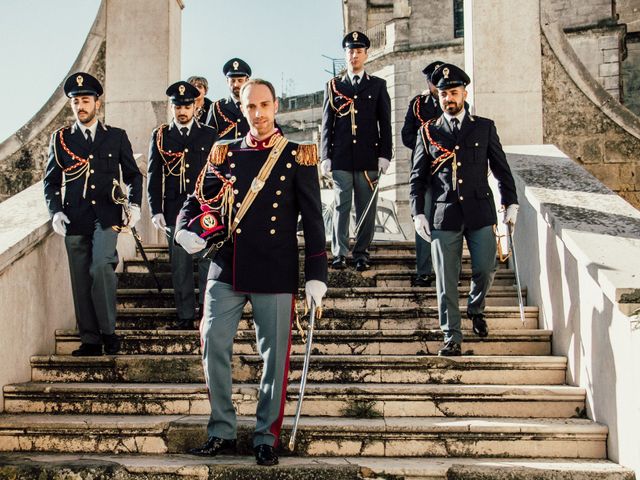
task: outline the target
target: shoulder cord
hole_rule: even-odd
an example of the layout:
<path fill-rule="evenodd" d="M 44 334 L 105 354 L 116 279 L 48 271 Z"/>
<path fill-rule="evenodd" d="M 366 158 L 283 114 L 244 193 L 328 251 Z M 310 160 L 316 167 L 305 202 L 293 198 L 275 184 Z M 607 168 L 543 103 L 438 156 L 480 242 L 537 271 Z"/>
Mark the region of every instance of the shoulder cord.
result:
<path fill-rule="evenodd" d="M 222 111 L 220 107 L 220 100 L 219 100 L 215 102 L 215 108 L 218 114 L 228 125 L 223 131 L 219 133 L 219 137 L 222 137 L 228 133 L 228 132 L 237 127 L 237 122 L 234 122 L 222 113 Z"/>
<path fill-rule="evenodd" d="M 425 133 L 429 143 L 443 153 L 431 162 L 431 173 L 432 175 L 438 171 L 448 160 L 452 160 L 452 186 L 453 190 L 457 190 L 457 161 L 455 152 L 447 149 L 435 141 L 430 134 L 430 127 L 435 121 L 435 119 L 431 119 L 426 123 L 422 129 L 423 135 L 423 142 Z"/>

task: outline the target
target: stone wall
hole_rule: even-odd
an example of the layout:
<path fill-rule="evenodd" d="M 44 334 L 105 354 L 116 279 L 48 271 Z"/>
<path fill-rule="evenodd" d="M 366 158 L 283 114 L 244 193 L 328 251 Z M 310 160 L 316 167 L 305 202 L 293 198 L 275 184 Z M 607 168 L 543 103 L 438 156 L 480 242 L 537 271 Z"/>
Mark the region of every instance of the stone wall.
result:
<path fill-rule="evenodd" d="M 577 86 L 558 59 L 546 37 L 542 36 L 542 62 L 543 92 L 544 142 L 557 145 L 563 152 L 581 164 L 602 182 L 637 208 L 640 208 L 640 163 L 638 157 L 640 150 L 640 139 L 632 135 L 606 114 Z"/>
<path fill-rule="evenodd" d="M 640 115 L 640 35 L 631 41 L 627 38 L 626 46 L 627 54 L 626 58 L 622 63 L 622 76 L 623 92 L 622 103 L 637 115 Z"/>
<path fill-rule="evenodd" d="M 542 0 L 543 7 L 551 21 L 560 21 L 565 28 L 610 21 L 613 17 L 613 0 Z"/>
<path fill-rule="evenodd" d="M 411 0 L 410 4 L 411 10 L 409 29 L 410 45 L 414 47 L 429 45 L 450 41 L 454 39 L 454 25 L 453 0 Z"/>

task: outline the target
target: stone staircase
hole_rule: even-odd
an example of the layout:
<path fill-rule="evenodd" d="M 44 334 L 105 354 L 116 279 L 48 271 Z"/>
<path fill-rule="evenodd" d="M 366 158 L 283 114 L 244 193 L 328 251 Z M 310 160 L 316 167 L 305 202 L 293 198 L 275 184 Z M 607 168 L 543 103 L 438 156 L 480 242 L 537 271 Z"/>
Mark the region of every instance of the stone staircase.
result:
<path fill-rule="evenodd" d="M 483 340 L 472 334 L 470 322 L 464 320 L 465 337 L 463 357 L 443 358 L 435 356 L 443 341 L 437 318 L 435 288 L 410 287 L 415 261 L 412 243 L 374 244 L 371 270 L 361 275 L 353 270 L 331 272 L 323 319 L 318 321 L 296 452 L 282 452 L 281 465 L 273 468 L 255 467 L 250 448 L 261 362 L 256 352 L 250 306 L 246 309 L 234 347 L 234 400 L 239 416 L 239 456 L 202 459 L 181 453 L 205 440 L 209 406 L 200 357 L 199 332 L 162 330 L 174 321 L 173 297 L 165 248 L 148 247 L 164 289 L 159 295 L 139 258 L 127 260 L 120 278 L 118 297 L 118 332 L 123 338 L 123 351 L 117 356 L 73 358 L 69 353 L 80 344 L 75 331 L 56 331 L 56 353 L 32 357 L 32 382 L 4 386 L 5 413 L 0 416 L 0 452 L 0 478 L 227 479 L 271 478 L 320 479 L 512 479 L 516 478 L 547 479 L 634 479 L 633 473 L 606 460 L 607 427 L 585 418 L 585 390 L 565 384 L 566 358 L 551 356 L 551 332 L 538 329 L 538 307 L 526 306 L 524 324 L 520 321 L 513 272 L 501 264 L 486 304 L 490 336 Z M 282 444 L 286 446 L 296 403 L 304 349 L 298 331 L 294 333 Z M 464 255 L 461 294 L 467 292 L 471 265 Z"/>

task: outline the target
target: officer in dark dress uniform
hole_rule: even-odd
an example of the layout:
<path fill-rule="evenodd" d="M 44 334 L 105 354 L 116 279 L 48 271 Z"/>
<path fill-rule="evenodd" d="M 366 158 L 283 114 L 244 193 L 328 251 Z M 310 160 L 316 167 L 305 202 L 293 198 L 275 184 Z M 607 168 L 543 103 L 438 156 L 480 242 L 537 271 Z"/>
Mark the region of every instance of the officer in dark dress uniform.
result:
<path fill-rule="evenodd" d="M 205 77 L 197 76 L 192 76 L 187 79 L 187 82 L 197 88 L 199 92 L 199 96 L 196 98 L 195 105 L 195 118 L 200 125 L 205 124 L 210 110 L 213 103 L 208 97 L 206 97 L 209 88 L 207 79 Z"/>
<path fill-rule="evenodd" d="M 207 236 L 224 222 L 231 236 L 217 251 L 209 271 L 201 335 L 204 368 L 209 390 L 211 407 L 207 442 L 189 453 L 209 456 L 235 449 L 236 415 L 231 397 L 232 391 L 231 361 L 233 342 L 245 304 L 251 301 L 259 352 L 265 362 L 259 390 L 256 428 L 253 443 L 258 465 L 273 465 L 279 462 L 275 450 L 279 438 L 285 404 L 292 319 L 295 315 L 295 295 L 298 290 L 298 256 L 297 223 L 300 214 L 304 225 L 306 296 L 319 307 L 326 291 L 327 263 L 317 164 L 317 149 L 314 144 L 297 144 L 287 140 L 275 126 L 277 103 L 273 86 L 264 80 L 252 79 L 243 88 L 241 94 L 243 110 L 252 127 L 250 133 L 242 139 L 216 142 L 209 163 L 179 215 L 175 240 L 189 252 L 202 251 Z M 245 202 L 255 194 L 255 199 L 249 207 Z"/>
<path fill-rule="evenodd" d="M 414 97 L 409 105 L 401 133 L 403 144 L 413 152 L 419 130 L 428 120 L 439 117 L 442 113 L 438 100 L 437 90 L 431 82 L 430 77 L 433 72 L 444 61 L 435 61 L 426 66 L 422 71 L 427 82 L 428 90 Z M 415 232 L 416 252 L 416 276 L 413 282 L 414 286 L 425 287 L 430 286 L 435 277 L 431 257 L 431 245 Z M 429 192 L 426 192 L 426 200 L 429 196 Z"/>
<path fill-rule="evenodd" d="M 518 208 L 514 181 L 492 120 L 472 115 L 465 109 L 466 87 L 471 81 L 464 71 L 452 64 L 443 64 L 433 72 L 431 79 L 437 88 L 443 115 L 426 123 L 421 129 L 414 153 L 413 168 L 410 177 L 411 208 L 416 231 L 426 240 L 432 239 L 432 253 L 436 275 L 440 325 L 445 335 L 445 344 L 438 354 L 445 356 L 460 355 L 462 338 L 459 305 L 458 281 L 461 265 L 463 236 L 466 240 L 472 261 L 472 275 L 466 315 L 472 320 L 474 333 L 484 338 L 489 332 L 484 317 L 485 297 L 492 283 L 496 267 L 496 241 L 493 229 L 497 220 L 492 192 L 487 181 L 488 167 L 498 180 L 502 204 L 505 208 L 503 222 L 515 224 Z M 431 190 L 431 209 L 425 210 L 425 192 Z"/>
<path fill-rule="evenodd" d="M 322 173 L 327 176 L 332 172 L 335 200 L 332 239 L 333 268 L 346 269 L 346 255 L 349 249 L 349 228 L 351 204 L 355 200 L 356 222 L 360 220 L 373 194 L 380 170 L 384 174 L 388 169 L 392 155 L 391 104 L 385 80 L 365 73 L 364 67 L 370 42 L 364 33 L 355 31 L 345 35 L 342 43 L 347 61 L 347 72 L 330 80 L 326 86 L 323 108 L 322 133 Z M 359 272 L 369 269 L 369 249 L 374 233 L 377 198 L 375 198 L 357 234 L 352 254 Z"/>
<path fill-rule="evenodd" d="M 200 306 L 203 304 L 209 260 L 203 258 L 203 253 L 192 256 L 172 241 L 175 231 L 176 218 L 188 195 L 192 193 L 199 173 L 206 164 L 208 155 L 216 139 L 216 133 L 213 128 L 201 124 L 194 118 L 195 108 L 195 99 L 199 94 L 197 88 L 187 82 L 181 81 L 170 85 L 165 93 L 171 98 L 173 118 L 172 123 L 161 125 L 152 132 L 150 144 L 147 181 L 147 190 L 153 224 L 167 236 L 168 241 L 173 285 L 178 321 L 171 329 L 193 329 L 196 303 L 193 278 L 194 260 L 198 265 L 199 278 Z"/>
<path fill-rule="evenodd" d="M 210 108 L 206 123 L 216 129 L 220 139 L 230 140 L 244 137 L 249 132 L 249 126 L 240 109 L 240 101 L 239 94 L 241 86 L 248 80 L 251 75 L 251 68 L 246 62 L 238 58 L 232 58 L 223 65 L 223 74 L 226 76 L 231 95 L 229 97 L 218 100 Z"/>
<path fill-rule="evenodd" d="M 99 98 L 104 90 L 97 79 L 85 72 L 76 72 L 64 82 L 64 92 L 70 99 L 76 121 L 72 126 L 59 129 L 52 134 L 44 181 L 44 192 L 54 231 L 64 237 L 68 257 L 76 318 L 81 340 L 81 347 L 71 353 L 75 356 L 98 355 L 106 354 L 116 354 L 120 348 L 120 340 L 115 333 L 116 313 L 116 280 L 115 268 L 118 262 L 116 247 L 118 233 L 123 223 L 123 207 L 114 202 L 114 182 L 119 184 L 120 174 L 129 188 L 128 198 L 131 214 L 127 224 L 132 228 L 140 218 L 140 205 L 142 193 L 142 177 L 134 159 L 130 142 L 124 130 L 101 124 L 96 116 L 101 104 Z"/>

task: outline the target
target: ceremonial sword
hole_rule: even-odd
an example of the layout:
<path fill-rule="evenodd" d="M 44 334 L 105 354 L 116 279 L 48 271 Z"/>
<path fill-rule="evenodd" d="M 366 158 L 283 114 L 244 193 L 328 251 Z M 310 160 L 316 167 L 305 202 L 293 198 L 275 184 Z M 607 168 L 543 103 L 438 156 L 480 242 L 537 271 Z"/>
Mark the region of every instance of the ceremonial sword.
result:
<path fill-rule="evenodd" d="M 369 211 L 377 194 L 379 188 L 380 182 L 380 178 L 382 174 L 382 169 L 378 169 L 378 175 L 377 182 L 369 202 L 363 214 L 357 224 L 355 228 L 354 235 L 358 235 L 357 234 Z"/>
<path fill-rule="evenodd" d="M 513 239 L 512 230 L 512 226 L 511 221 L 507 223 L 508 236 L 511 250 L 513 257 L 514 270 L 515 274 L 518 295 L 520 318 L 523 325 L 525 323 L 524 304 L 521 289 L 521 285 L 519 277 L 519 272 L 517 262 L 516 252 Z"/>
<path fill-rule="evenodd" d="M 312 298 L 311 302 L 311 306 L 309 324 L 307 330 L 306 346 L 302 373 L 300 381 L 299 394 L 298 402 L 293 425 L 292 431 L 289 442 L 289 448 L 292 452 L 295 446 L 295 442 L 303 401 L 309 367 L 313 334 L 317 308 L 314 300 Z"/>
<path fill-rule="evenodd" d="M 142 257 L 148 271 L 153 277 L 158 293 L 162 293 L 162 288 L 142 245 L 140 237 L 133 225 L 130 229 L 132 235 L 135 241 L 137 247 Z M 118 181 L 114 179 L 113 184 L 112 196 L 115 203 L 122 205 L 125 211 L 125 215 L 130 219 L 130 206 L 128 200 L 121 187 Z"/>

